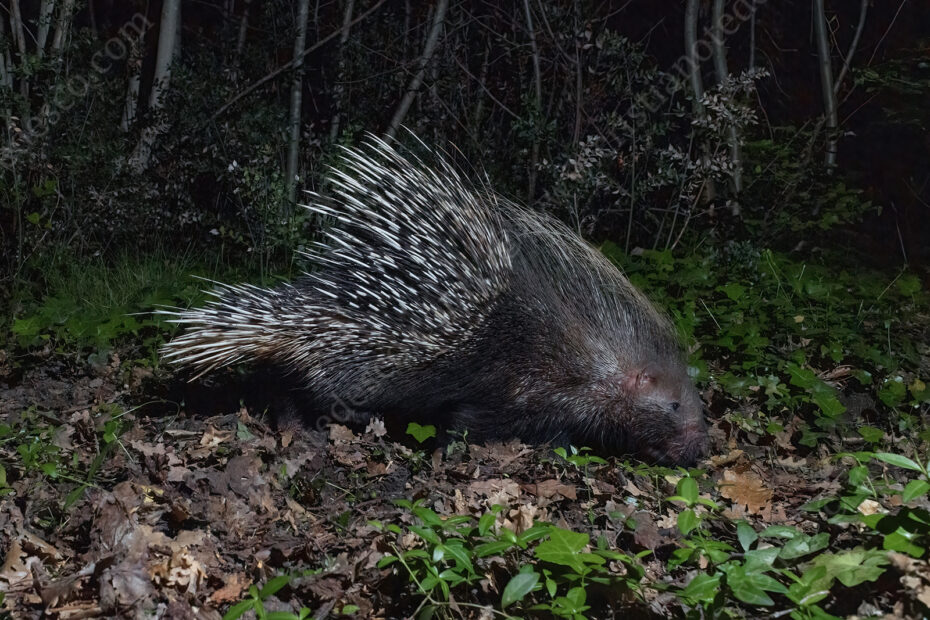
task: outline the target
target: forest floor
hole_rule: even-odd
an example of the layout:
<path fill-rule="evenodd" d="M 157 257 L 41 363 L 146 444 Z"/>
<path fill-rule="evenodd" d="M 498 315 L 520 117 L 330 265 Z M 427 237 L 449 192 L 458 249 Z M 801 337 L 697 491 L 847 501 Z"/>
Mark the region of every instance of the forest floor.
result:
<path fill-rule="evenodd" d="M 698 539 L 681 526 L 680 480 L 686 472 L 608 460 L 562 459 L 549 448 L 510 443 L 475 445 L 458 442 L 429 453 L 390 440 L 377 421 L 361 434 L 344 427 L 273 429 L 260 413 L 236 406 L 216 415 L 151 399 L 152 370 L 124 365 L 114 354 L 103 365 L 65 362 L 56 354 L 30 360 L 22 374 L 0 353 L 0 437 L 0 490 L 0 593 L 6 593 L 0 614 L 18 618 L 156 617 L 177 618 L 263 617 L 274 611 L 294 614 L 273 617 L 410 617 L 429 609 L 456 618 L 504 616 L 497 608 L 509 579 L 523 564 L 546 565 L 539 556 L 526 555 L 524 540 L 496 553 L 469 550 L 468 544 L 518 537 L 538 521 L 590 536 L 582 541 L 627 555 L 599 565 L 598 579 L 582 580 L 586 598 L 575 615 L 549 608 L 539 614 L 575 617 L 684 617 L 695 610 L 681 590 L 715 558 L 710 543 L 687 562 L 673 562 Z M 798 452 L 791 427 L 753 443 L 732 422 L 711 418 L 712 456 L 693 471 L 704 503 L 693 503 L 704 541 L 745 542 L 733 524 L 745 521 L 756 531 L 797 532 L 811 552 L 827 550 L 818 534 L 829 532 L 829 551 L 859 549 L 861 525 L 831 520 L 823 510 L 800 509 L 809 501 L 841 495 L 851 459 L 838 459 L 823 446 Z M 854 587 L 833 585 L 828 602 L 833 615 L 906 617 L 930 601 L 930 574 L 927 563 L 894 553 L 891 559 L 872 562 L 873 572 Z M 482 525 L 461 535 L 430 516 L 468 515 Z M 750 617 L 773 610 L 733 601 L 731 611 Z M 451 586 L 449 591 L 428 581 L 430 563 L 450 569 L 437 578 Z M 528 599 L 506 611 L 534 616 Z M 455 537 L 465 541 L 467 560 L 449 562 L 464 546 L 450 543 Z M 552 589 L 564 593 L 564 582 L 552 577 Z M 394 503 L 397 498 L 423 501 L 414 505 Z M 715 519 L 707 518 L 710 502 L 716 503 Z M 835 449 L 856 449 L 855 440 Z M 422 547 L 428 554 L 403 554 Z"/>

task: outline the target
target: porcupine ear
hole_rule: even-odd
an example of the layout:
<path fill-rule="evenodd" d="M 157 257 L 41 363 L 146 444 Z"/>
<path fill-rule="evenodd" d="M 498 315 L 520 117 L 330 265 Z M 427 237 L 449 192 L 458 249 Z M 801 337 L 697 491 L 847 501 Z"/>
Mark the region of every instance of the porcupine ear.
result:
<path fill-rule="evenodd" d="M 656 385 L 658 377 L 660 373 L 659 369 L 656 365 L 649 363 L 633 369 L 624 379 L 622 384 L 625 392 L 632 395 L 639 394 L 650 390 Z"/>

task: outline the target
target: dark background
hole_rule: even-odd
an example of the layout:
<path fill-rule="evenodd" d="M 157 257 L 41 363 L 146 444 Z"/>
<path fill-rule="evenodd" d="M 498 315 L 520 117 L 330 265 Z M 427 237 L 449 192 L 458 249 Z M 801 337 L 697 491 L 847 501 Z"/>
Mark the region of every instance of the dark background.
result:
<path fill-rule="evenodd" d="M 614 240 L 627 250 L 749 239 L 774 248 L 807 252 L 822 247 L 873 265 L 908 265 L 922 274 L 927 257 L 930 150 L 928 111 L 930 5 L 923 2 L 870 2 L 848 73 L 838 88 L 838 129 L 826 129 L 812 3 L 786 0 L 757 3 L 755 21 L 742 23 L 726 37 L 727 70 L 735 78 L 753 65 L 760 70 L 740 93 L 721 92 L 722 111 L 703 128 L 695 120 L 688 81 L 630 125 L 630 105 L 665 81 L 683 55 L 686 2 L 491 2 L 449 1 L 436 45 L 403 123 L 428 144 L 461 150 L 460 163 L 486 171 L 499 191 L 565 219 L 592 241 Z M 129 249 L 188 248 L 281 266 L 316 227 L 290 202 L 285 159 L 295 136 L 288 131 L 299 1 L 182 0 L 170 78 L 153 98 L 163 2 L 88 1 L 75 3 L 59 52 L 52 51 L 54 31 L 39 53 L 39 2 L 0 3 L 8 78 L 0 97 L 7 120 L 1 148 L 3 289 L 14 290 L 18 278 L 47 269 L 40 256 L 113 256 Z M 355 144 L 367 133 L 384 133 L 419 67 L 438 3 L 360 0 L 352 4 L 352 23 L 341 38 L 347 2 L 309 2 L 305 48 L 317 45 L 299 64 L 299 186 L 316 190 L 339 144 Z M 838 74 L 860 21 L 860 2 L 833 2 L 825 9 L 833 76 Z M 739 127 L 744 184 L 737 192 L 730 172 L 701 168 L 702 152 L 728 162 L 727 109 L 749 113 L 755 121 Z M 704 86 L 713 97 L 721 82 L 709 58 L 701 64 Z M 704 39 L 711 22 L 711 2 L 698 2 L 698 39 Z M 147 132 L 152 138 L 151 155 L 143 162 L 132 160 Z M 837 138 L 836 165 L 823 164 L 827 137 Z M 16 42 L 12 5 L 18 4 L 26 48 Z M 125 26 L 143 17 L 151 24 L 140 38 Z M 119 126 L 129 97 L 137 108 L 131 123 Z M 139 76 L 138 94 L 127 94 L 132 76 Z M 59 3 L 49 30 L 56 30 L 62 7 Z M 534 56 L 539 60 L 538 100 Z M 582 160 L 581 174 L 567 172 Z"/>

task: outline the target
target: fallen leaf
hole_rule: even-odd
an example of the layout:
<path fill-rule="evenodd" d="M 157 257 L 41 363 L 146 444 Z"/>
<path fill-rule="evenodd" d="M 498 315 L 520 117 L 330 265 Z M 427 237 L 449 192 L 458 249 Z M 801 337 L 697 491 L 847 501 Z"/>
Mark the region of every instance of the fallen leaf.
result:
<path fill-rule="evenodd" d="M 763 480 L 751 470 L 741 473 L 731 469 L 724 471 L 722 480 L 718 485 L 722 496 L 732 500 L 734 504 L 745 506 L 750 513 L 761 514 L 764 509 L 771 509 L 770 504 L 774 491 L 765 487 Z"/>

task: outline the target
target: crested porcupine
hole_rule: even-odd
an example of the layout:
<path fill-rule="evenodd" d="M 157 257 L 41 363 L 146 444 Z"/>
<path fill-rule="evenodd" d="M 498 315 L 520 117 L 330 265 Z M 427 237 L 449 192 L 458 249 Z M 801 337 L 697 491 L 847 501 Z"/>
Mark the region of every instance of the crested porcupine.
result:
<path fill-rule="evenodd" d="M 163 311 L 188 329 L 163 348 L 164 357 L 203 373 L 244 360 L 272 364 L 297 372 L 316 415 L 348 410 L 396 419 L 438 422 L 446 428 L 467 430 L 469 440 L 516 437 L 526 441 L 595 446 L 613 453 L 634 453 L 656 462 L 691 464 L 705 450 L 706 434 L 701 400 L 689 377 L 673 327 L 601 253 L 557 221 L 504 200 L 482 184 L 473 183 L 438 153 L 431 167 L 412 156 L 403 156 L 375 137 L 361 149 L 345 149 L 341 169 L 332 170 L 333 198 L 316 196 L 310 210 L 334 221 L 312 258 L 320 267 L 292 283 L 274 288 L 220 285 L 211 293 L 217 298 L 200 309 Z"/>

